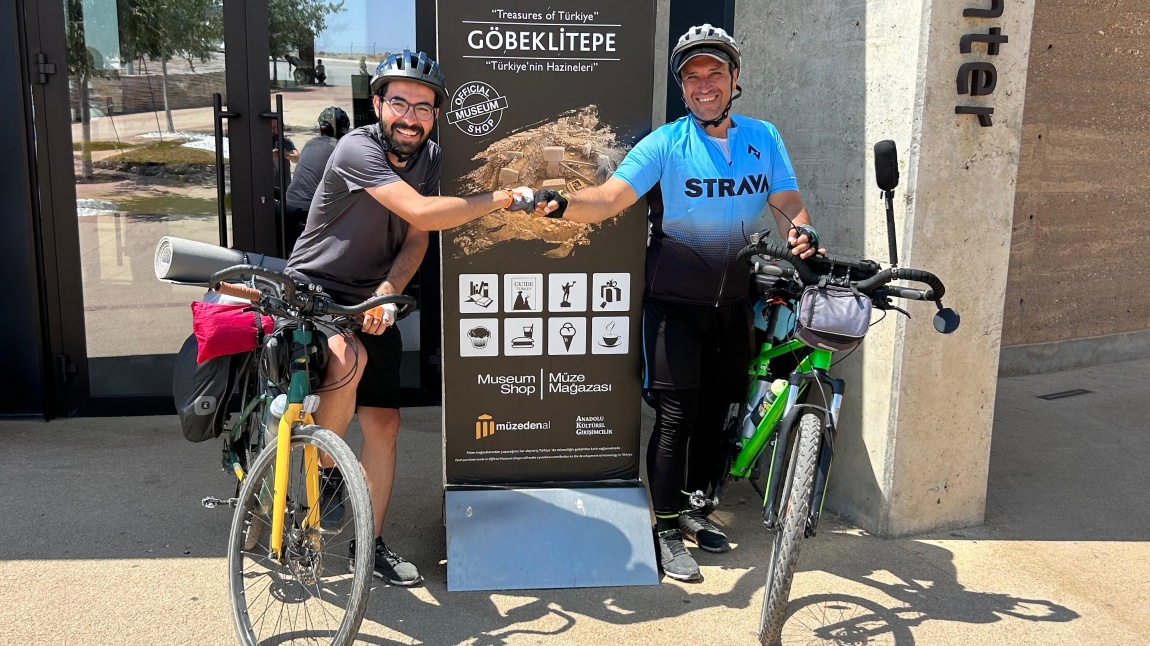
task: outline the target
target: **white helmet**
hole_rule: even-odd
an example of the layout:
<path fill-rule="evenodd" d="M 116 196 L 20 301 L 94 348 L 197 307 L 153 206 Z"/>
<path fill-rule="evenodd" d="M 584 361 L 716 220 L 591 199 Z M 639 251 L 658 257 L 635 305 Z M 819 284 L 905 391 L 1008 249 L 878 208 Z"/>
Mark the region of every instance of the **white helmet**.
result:
<path fill-rule="evenodd" d="M 681 36 L 671 54 L 670 61 L 671 72 L 681 85 L 680 72 L 681 68 L 691 59 L 699 55 L 708 55 L 728 63 L 735 69 L 739 69 L 741 65 L 741 55 L 737 42 L 723 29 L 707 24 L 691 27 L 686 33 Z"/>

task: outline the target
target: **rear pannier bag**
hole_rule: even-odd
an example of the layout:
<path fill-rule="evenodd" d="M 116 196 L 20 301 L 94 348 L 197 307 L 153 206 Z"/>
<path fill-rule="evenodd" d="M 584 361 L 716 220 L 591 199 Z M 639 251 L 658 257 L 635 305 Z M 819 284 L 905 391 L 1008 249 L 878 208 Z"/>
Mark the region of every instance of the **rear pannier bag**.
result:
<path fill-rule="evenodd" d="M 197 362 L 198 344 L 196 336 L 191 334 L 185 341 L 176 357 L 173 375 L 173 396 L 184 436 L 191 442 L 201 442 L 218 437 L 222 432 L 227 415 L 227 410 L 237 373 L 248 355 L 244 353 L 219 356 L 203 362 Z"/>
<path fill-rule="evenodd" d="M 835 352 L 851 351 L 861 342 L 869 328 L 872 308 L 871 300 L 848 289 L 832 286 L 810 286 L 805 288 L 799 302 L 795 331 L 795 337 L 808 346 Z"/>

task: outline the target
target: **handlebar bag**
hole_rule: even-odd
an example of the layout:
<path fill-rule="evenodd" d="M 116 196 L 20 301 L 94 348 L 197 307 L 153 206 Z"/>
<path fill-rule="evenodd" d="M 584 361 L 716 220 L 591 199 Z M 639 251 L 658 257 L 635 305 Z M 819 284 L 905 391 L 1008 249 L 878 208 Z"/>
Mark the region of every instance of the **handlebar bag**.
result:
<path fill-rule="evenodd" d="M 795 329 L 795 337 L 808 346 L 834 352 L 842 352 L 854 349 L 862 340 L 869 329 L 872 309 L 871 300 L 848 289 L 834 286 L 808 286 L 800 298 Z"/>
<path fill-rule="evenodd" d="M 185 341 L 175 360 L 173 375 L 173 391 L 174 401 L 184 436 L 191 442 L 201 442 L 215 438 L 221 435 L 237 373 L 242 365 L 245 355 L 223 355 L 200 362 L 197 357 L 199 344 L 195 335 L 190 335 Z"/>
<path fill-rule="evenodd" d="M 264 335 L 271 334 L 273 329 L 273 319 L 251 310 L 251 304 L 210 303 L 197 301 L 191 304 L 193 315 L 193 332 L 198 342 L 197 361 L 201 363 L 217 357 L 245 352 L 255 349 Z"/>

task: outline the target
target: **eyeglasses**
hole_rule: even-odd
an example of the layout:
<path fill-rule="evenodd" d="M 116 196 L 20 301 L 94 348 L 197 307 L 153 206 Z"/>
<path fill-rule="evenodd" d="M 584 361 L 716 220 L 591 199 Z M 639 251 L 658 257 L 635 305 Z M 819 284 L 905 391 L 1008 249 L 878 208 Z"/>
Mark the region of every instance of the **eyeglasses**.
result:
<path fill-rule="evenodd" d="M 383 100 L 389 107 L 392 114 L 397 117 L 402 117 L 406 115 L 408 111 L 414 108 L 415 115 L 419 121 L 431 121 L 434 116 L 434 107 L 426 103 L 411 104 L 403 99 L 396 97 Z"/>

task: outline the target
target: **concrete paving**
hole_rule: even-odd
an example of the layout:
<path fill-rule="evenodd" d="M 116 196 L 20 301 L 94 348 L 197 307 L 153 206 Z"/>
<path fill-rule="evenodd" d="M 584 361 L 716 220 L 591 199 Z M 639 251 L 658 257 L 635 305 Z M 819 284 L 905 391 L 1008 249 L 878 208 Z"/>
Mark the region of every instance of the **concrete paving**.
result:
<path fill-rule="evenodd" d="M 1144 482 L 1150 447 L 1142 417 L 1150 361 L 1144 360 L 1057 374 L 1009 378 L 999 381 L 985 526 L 885 541 L 832 519 L 804 547 L 793 591 L 786 643 L 897 644 L 1144 644 L 1150 642 L 1150 506 Z M 228 609 L 224 548 L 229 513 L 199 507 L 203 495 L 229 496 L 233 482 L 219 468 L 217 443 L 188 444 L 173 417 L 0 421 L 0 599 L 0 644 L 235 644 Z M 372 593 L 361 635 L 363 644 L 752 644 L 758 621 L 769 538 L 757 521 L 757 501 L 749 486 L 737 484 L 716 515 L 736 545 L 726 556 L 696 552 L 706 579 L 702 583 L 633 588 L 447 593 L 444 533 L 441 521 L 440 408 L 407 409 L 401 435 L 399 477 L 385 533 L 391 545 L 421 568 L 427 584 L 414 590 L 377 586 Z M 1052 401 L 1037 396 L 1074 389 L 1093 391 Z"/>

